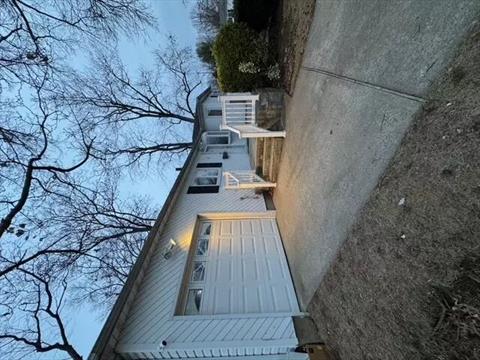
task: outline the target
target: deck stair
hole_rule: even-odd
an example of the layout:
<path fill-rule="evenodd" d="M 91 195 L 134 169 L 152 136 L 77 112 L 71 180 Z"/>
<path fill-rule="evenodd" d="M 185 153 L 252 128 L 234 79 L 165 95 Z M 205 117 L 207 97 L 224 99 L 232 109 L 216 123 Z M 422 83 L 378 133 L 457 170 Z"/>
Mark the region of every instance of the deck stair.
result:
<path fill-rule="evenodd" d="M 278 174 L 281 155 L 284 138 L 278 137 L 261 138 L 249 139 L 249 150 L 251 157 L 251 162 L 258 175 L 271 182 L 276 182 Z M 284 130 L 283 121 L 284 123 L 284 94 L 282 90 L 276 89 L 263 89 L 259 91 L 259 102 L 257 110 L 257 123 L 263 128 L 278 131 Z"/>
<path fill-rule="evenodd" d="M 258 138 L 253 140 L 256 142 L 249 147 L 255 147 L 254 157 L 252 155 L 252 161 L 257 174 L 259 175 L 267 181 L 276 182 L 278 174 L 283 143 L 284 139 L 282 138 Z"/>

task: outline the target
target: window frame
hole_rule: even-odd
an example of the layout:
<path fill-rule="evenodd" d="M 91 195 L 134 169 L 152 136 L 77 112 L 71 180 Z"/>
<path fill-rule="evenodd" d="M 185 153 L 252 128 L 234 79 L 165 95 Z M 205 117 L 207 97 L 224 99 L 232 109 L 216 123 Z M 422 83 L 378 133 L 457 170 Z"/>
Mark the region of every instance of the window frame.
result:
<path fill-rule="evenodd" d="M 185 299 L 184 314 L 186 316 L 194 316 L 199 315 L 203 301 L 203 297 L 204 289 L 199 287 L 197 288 L 188 288 L 185 296 L 186 300 Z M 193 304 L 196 309 L 197 307 L 197 313 L 189 313 L 188 309 L 190 296 L 191 296 L 192 292 L 196 292 L 194 295 Z M 198 306 L 197 304 L 197 300 L 198 292 L 200 292 L 200 300 Z"/>
<path fill-rule="evenodd" d="M 200 236 L 197 240 L 197 246 L 195 249 L 195 256 L 208 256 L 209 246 L 210 239 L 206 236 Z M 198 245 L 202 244 L 206 244 L 205 249 L 201 249 L 202 253 L 199 253 L 199 251 L 200 247 Z"/>
<path fill-rule="evenodd" d="M 206 146 L 226 146 L 230 145 L 231 141 L 231 137 L 229 132 L 225 131 L 214 131 L 216 132 L 209 131 L 211 132 L 207 132 L 205 136 L 205 140 Z"/>
<path fill-rule="evenodd" d="M 208 274 L 208 258 L 210 243 L 212 241 L 213 231 L 213 221 L 199 221 L 196 225 L 190 246 L 188 258 L 184 273 L 182 282 L 178 296 L 177 303 L 175 310 L 174 316 L 196 316 L 200 315 L 205 297 L 205 286 Z M 191 294 L 194 290 L 201 290 L 201 295 L 200 304 L 198 308 L 198 313 L 188 313 L 187 308 Z M 199 280 L 193 280 L 194 272 L 196 263 L 203 263 L 203 277 Z M 207 251 L 199 256 L 197 253 L 198 247 L 200 243 L 200 240 L 207 240 Z M 207 234 L 207 230 L 209 225 L 210 229 Z M 195 305 L 195 299 L 193 299 Z"/>
<path fill-rule="evenodd" d="M 192 265 L 192 272 L 190 280 L 191 283 L 203 283 L 205 282 L 206 272 L 206 262 L 207 261 L 194 259 Z M 196 257 L 200 255 L 195 255 L 195 257 Z M 199 276 L 199 278 L 196 277 Z"/>
<path fill-rule="evenodd" d="M 200 162 L 195 170 L 193 178 L 189 187 L 188 186 L 187 194 L 197 194 L 218 193 L 222 182 L 223 176 L 222 170 L 221 163 L 210 163 L 213 165 L 211 167 L 203 166 Z M 215 178 L 215 183 L 197 184 L 196 181 L 200 178 Z M 209 172 L 207 171 L 215 171 L 217 175 L 200 175 L 200 174 Z"/>
<path fill-rule="evenodd" d="M 189 186 L 199 187 L 208 186 L 218 186 L 220 185 L 221 177 L 221 168 L 197 168 L 193 179 L 193 183 Z M 208 178 L 206 179 L 214 178 L 216 179 L 214 184 L 196 184 L 195 181 L 200 178 Z M 204 172 L 208 172 L 209 171 L 215 171 L 217 175 L 198 175 L 198 173 Z"/>

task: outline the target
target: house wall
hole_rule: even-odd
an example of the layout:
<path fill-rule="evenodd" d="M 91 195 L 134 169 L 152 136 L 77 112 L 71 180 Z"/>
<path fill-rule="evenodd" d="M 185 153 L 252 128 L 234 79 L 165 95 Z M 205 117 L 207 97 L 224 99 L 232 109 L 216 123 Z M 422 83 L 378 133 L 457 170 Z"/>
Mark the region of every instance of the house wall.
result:
<path fill-rule="evenodd" d="M 126 318 L 141 286 L 147 265 L 150 261 L 156 244 L 157 235 L 161 233 L 165 227 L 168 219 L 173 207 L 180 195 L 180 191 L 191 168 L 192 163 L 198 150 L 198 142 L 199 138 L 196 138 L 193 150 L 188 156 L 183 167 L 173 185 L 158 216 L 132 269 L 129 274 L 125 284 L 120 293 L 88 357 L 88 360 L 119 360 L 120 358 L 116 351 L 116 347 Z"/>
<path fill-rule="evenodd" d="M 174 316 L 195 223 L 199 213 L 212 212 L 266 212 L 264 197 L 255 194 L 253 190 L 225 190 L 222 183 L 218 194 L 187 194 L 187 188 L 193 181 L 196 164 L 200 162 L 223 162 L 223 170 L 244 170 L 251 169 L 246 146 L 243 153 L 230 153 L 229 159 L 222 159 L 222 153 L 198 153 L 187 179 L 182 188 L 182 194 L 176 202 L 163 232 L 157 235 L 156 248 L 147 269 L 141 287 L 127 316 L 116 350 L 125 359 L 152 358 L 207 357 L 278 354 L 288 352 L 297 342 L 290 316 L 268 316 L 260 314 L 240 315 L 233 319 L 228 316 L 215 317 L 209 316 L 194 317 Z M 162 250 L 172 237 L 178 244 L 171 258 L 167 260 L 162 257 Z M 167 347 L 161 348 L 161 341 L 167 341 Z"/>
<path fill-rule="evenodd" d="M 219 130 L 221 121 L 221 116 L 208 116 L 209 110 L 216 109 L 221 110 L 221 105 L 219 97 L 213 97 L 211 94 L 204 102 L 203 106 L 203 110 L 204 126 L 206 131 L 213 130 Z"/>

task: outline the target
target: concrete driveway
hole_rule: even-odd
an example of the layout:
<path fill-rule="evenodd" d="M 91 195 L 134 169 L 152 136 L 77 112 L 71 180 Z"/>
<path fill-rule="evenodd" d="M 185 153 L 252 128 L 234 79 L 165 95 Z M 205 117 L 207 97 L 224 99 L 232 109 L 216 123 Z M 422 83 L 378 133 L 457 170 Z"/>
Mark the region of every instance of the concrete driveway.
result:
<path fill-rule="evenodd" d="M 318 0 L 301 71 L 297 80 L 293 96 L 286 101 L 286 136 L 274 200 L 278 211 L 278 221 L 300 302 L 306 308 L 328 267 L 335 257 L 363 205 L 368 198 L 395 152 L 416 111 L 422 107 L 421 98 L 432 82 L 446 68 L 458 45 L 471 27 L 480 12 L 480 0 L 433 0 L 429 1 L 409 0 L 390 1 L 378 0 Z"/>

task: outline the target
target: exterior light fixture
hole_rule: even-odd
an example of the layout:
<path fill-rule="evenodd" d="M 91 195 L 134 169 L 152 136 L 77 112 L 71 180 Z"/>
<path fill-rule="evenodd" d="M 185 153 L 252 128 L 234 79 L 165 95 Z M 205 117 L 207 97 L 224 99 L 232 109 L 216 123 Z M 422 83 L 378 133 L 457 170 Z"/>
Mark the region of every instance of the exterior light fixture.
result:
<path fill-rule="evenodd" d="M 173 251 L 176 246 L 177 245 L 175 240 L 171 239 L 170 239 L 168 244 L 165 247 L 163 251 L 163 256 L 165 259 L 169 259 L 172 255 Z"/>

